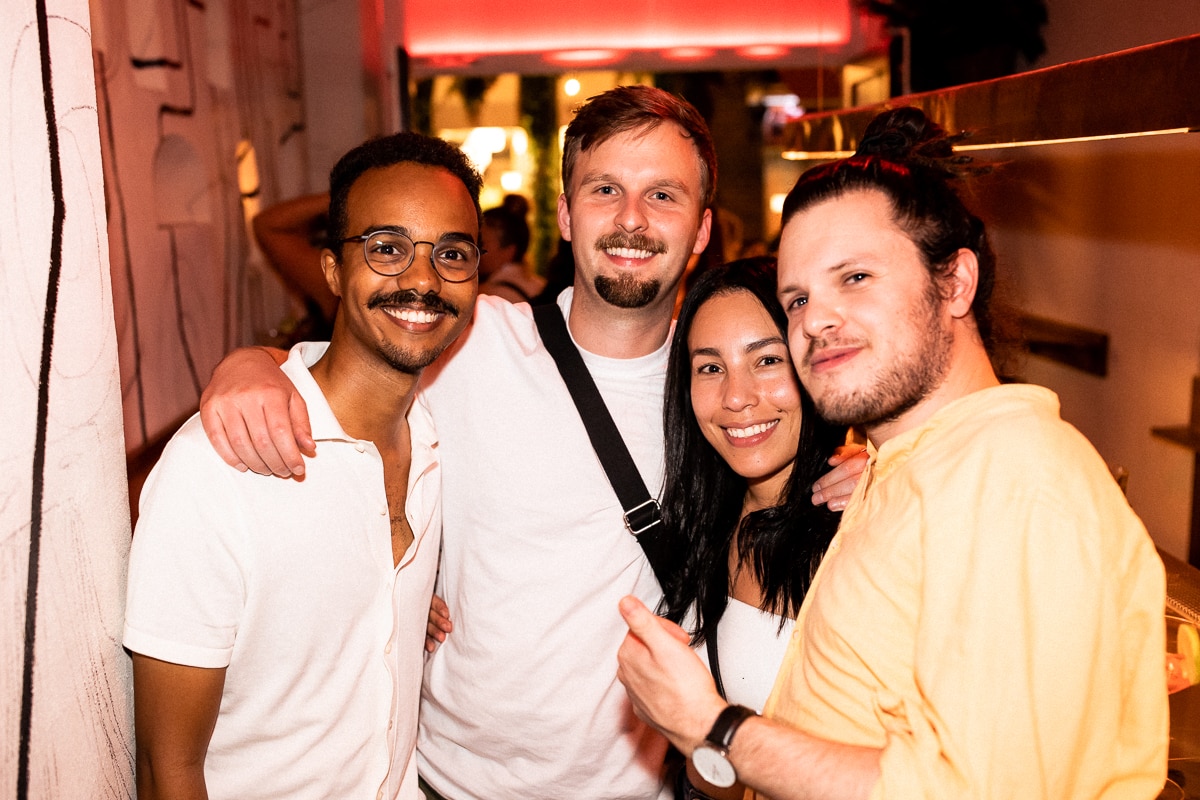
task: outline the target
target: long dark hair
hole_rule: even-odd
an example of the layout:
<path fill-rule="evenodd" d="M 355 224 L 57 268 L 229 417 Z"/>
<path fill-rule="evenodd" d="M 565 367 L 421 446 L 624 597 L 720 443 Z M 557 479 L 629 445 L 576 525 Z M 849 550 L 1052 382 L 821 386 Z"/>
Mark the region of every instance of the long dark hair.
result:
<path fill-rule="evenodd" d="M 665 451 L 665 484 L 661 503 L 667 548 L 675 558 L 673 574 L 666 587 L 662 610 L 668 618 L 680 622 L 694 604 L 697 624 L 692 633 L 696 644 L 713 635 L 725 609 L 730 589 L 728 562 L 729 549 L 738 526 L 747 485 L 704 438 L 695 419 L 691 399 L 691 362 L 687 340 L 697 311 L 716 295 L 745 291 L 759 300 L 786 339 L 787 318 L 777 299 L 775 258 L 759 257 L 736 261 L 705 271 L 684 298 L 671 344 L 664 407 Z M 818 416 L 809 394 L 800 388 L 802 419 L 797 453 L 779 505 L 750 513 L 739 523 L 738 562 L 752 569 L 763 591 L 762 609 L 783 616 L 795 616 L 841 515 L 811 504 L 811 484 L 828 469 L 826 460 L 845 437 L 846 428 L 828 424 Z"/>

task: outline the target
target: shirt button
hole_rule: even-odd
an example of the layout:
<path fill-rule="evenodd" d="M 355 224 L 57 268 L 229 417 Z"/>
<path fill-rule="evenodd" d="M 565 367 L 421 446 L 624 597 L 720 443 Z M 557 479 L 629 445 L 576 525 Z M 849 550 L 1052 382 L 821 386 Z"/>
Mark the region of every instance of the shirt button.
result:
<path fill-rule="evenodd" d="M 357 441 L 355 444 L 355 449 L 360 453 L 364 453 L 366 449 L 366 445 L 361 441 Z"/>
<path fill-rule="evenodd" d="M 385 505 L 382 508 L 381 506 L 379 511 L 380 515 L 386 516 L 388 512 L 388 510 Z"/>
<path fill-rule="evenodd" d="M 376 796 L 377 800 L 382 800 L 383 794 L 382 790 L 381 790 L 379 791 L 378 791 Z"/>
<path fill-rule="evenodd" d="M 392 646 L 390 642 L 385 646 L 385 654 L 390 654 L 392 650 Z"/>
<path fill-rule="evenodd" d="M 388 727 L 389 731 L 393 729 L 394 724 L 394 720 L 389 720 Z"/>

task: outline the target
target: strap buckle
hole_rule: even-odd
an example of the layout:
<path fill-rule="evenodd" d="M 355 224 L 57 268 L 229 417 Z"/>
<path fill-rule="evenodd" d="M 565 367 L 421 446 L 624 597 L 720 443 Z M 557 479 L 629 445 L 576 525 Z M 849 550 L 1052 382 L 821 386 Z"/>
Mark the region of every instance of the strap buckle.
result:
<path fill-rule="evenodd" d="M 630 533 L 636 537 L 656 525 L 661 524 L 662 520 L 660 507 L 656 499 L 651 498 L 624 513 L 624 522 Z"/>

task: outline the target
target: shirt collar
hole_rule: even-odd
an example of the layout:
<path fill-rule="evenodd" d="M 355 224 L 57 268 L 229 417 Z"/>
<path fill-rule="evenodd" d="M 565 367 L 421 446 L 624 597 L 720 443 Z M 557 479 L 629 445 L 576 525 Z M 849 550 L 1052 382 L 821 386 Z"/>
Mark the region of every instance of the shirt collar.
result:
<path fill-rule="evenodd" d="M 344 431 L 311 373 L 309 367 L 320 359 L 328 348 L 328 342 L 299 342 L 289 352 L 289 357 L 281 368 L 294 385 L 307 406 L 312 433 L 314 440 L 358 441 Z M 410 437 L 415 454 L 418 447 L 429 450 L 437 446 L 436 433 L 427 401 L 422 392 L 418 390 L 407 414 L 410 428 Z"/>

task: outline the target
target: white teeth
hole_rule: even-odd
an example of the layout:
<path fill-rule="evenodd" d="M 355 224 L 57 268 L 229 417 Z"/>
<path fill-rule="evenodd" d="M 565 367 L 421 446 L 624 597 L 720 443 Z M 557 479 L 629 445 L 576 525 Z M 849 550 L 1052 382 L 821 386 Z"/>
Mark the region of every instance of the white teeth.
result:
<path fill-rule="evenodd" d="M 744 428 L 726 428 L 726 432 L 733 438 L 748 438 L 765 432 L 778 425 L 778 419 L 770 422 L 757 424 Z"/>
<path fill-rule="evenodd" d="M 426 324 L 436 321 L 439 315 L 432 312 L 403 308 L 384 308 L 385 313 L 395 318 L 406 322 Z"/>
<path fill-rule="evenodd" d="M 631 259 L 645 259 L 650 257 L 655 254 L 649 251 L 626 248 L 609 248 L 604 251 L 612 257 Z"/>

